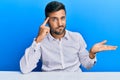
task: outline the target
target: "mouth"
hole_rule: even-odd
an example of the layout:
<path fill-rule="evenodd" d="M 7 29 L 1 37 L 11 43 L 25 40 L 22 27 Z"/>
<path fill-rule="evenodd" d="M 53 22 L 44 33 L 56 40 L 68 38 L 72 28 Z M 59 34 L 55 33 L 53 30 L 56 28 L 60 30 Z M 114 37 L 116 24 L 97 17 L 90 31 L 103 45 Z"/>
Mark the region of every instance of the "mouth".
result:
<path fill-rule="evenodd" d="M 65 27 L 61 26 L 56 29 L 63 29 Z"/>
<path fill-rule="evenodd" d="M 63 29 L 63 27 L 59 27 L 58 29 Z"/>

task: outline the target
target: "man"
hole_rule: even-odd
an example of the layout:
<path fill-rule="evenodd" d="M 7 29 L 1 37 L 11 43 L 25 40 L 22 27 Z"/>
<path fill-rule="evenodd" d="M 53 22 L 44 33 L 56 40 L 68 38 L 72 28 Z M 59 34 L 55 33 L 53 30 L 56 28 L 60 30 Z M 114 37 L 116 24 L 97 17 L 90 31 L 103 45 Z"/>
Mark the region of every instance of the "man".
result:
<path fill-rule="evenodd" d="M 55 1 L 51 1 L 53 2 L 48 3 L 45 9 L 46 20 L 44 22 L 40 27 L 40 29 L 38 35 L 34 40 L 32 44 L 29 48 L 26 49 L 25 54 L 21 59 L 20 62 L 21 73 L 26 73 L 30 72 L 36 67 L 39 60 L 42 60 L 42 71 L 49 72 L 55 71 L 60 72 L 82 72 L 80 68 L 79 69 L 80 65 L 82 65 L 86 68 L 88 69 L 92 67 L 95 64 L 96 58 L 95 56 L 97 52 L 103 51 L 106 50 L 115 50 L 116 48 L 116 46 L 111 46 L 105 45 L 106 41 L 106 40 L 96 44 L 91 48 L 89 52 L 86 49 L 86 44 L 83 38 L 80 34 L 76 32 L 72 32 L 65 29 L 66 27 L 66 12 L 65 7 L 62 3 Z M 47 23 L 49 26 L 48 28 L 46 25 Z"/>

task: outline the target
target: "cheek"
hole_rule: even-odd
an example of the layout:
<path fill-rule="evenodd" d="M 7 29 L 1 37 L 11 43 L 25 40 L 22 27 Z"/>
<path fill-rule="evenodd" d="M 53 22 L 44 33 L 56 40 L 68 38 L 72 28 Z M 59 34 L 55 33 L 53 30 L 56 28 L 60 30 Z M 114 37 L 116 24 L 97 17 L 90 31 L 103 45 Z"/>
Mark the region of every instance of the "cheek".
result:
<path fill-rule="evenodd" d="M 66 25 L 66 21 L 63 21 L 62 24 L 65 25 Z"/>
<path fill-rule="evenodd" d="M 66 22 L 64 22 L 64 26 L 66 26 Z"/>

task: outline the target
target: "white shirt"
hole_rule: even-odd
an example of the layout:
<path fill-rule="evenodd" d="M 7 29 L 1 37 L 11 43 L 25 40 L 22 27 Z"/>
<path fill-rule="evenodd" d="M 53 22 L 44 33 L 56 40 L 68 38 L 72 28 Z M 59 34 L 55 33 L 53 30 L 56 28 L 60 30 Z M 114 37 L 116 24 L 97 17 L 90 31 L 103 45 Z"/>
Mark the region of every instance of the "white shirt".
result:
<path fill-rule="evenodd" d="M 62 72 L 66 71 L 67 72 L 81 72 L 81 69 L 79 68 L 81 64 L 86 68 L 88 69 L 92 67 L 94 64 L 96 60 L 96 58 L 94 59 L 90 59 L 89 57 L 89 53 L 86 49 L 86 44 L 83 38 L 80 33 L 74 32 L 73 32 L 66 30 L 66 34 L 61 40 L 53 38 L 50 33 L 39 43 L 36 43 L 34 40 L 31 46 L 25 50 L 25 53 L 23 57 L 21 58 L 20 63 L 21 72 L 26 73 L 30 72 L 36 67 L 39 60 L 41 59 L 42 61 L 42 71 L 49 72 L 53 71 Z"/>

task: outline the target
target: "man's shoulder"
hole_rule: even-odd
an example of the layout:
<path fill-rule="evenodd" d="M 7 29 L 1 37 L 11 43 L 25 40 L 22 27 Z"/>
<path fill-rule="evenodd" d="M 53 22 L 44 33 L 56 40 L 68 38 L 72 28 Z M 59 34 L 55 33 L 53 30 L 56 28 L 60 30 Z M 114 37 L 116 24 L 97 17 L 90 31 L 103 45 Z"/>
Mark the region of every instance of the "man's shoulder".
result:
<path fill-rule="evenodd" d="M 68 35 L 70 40 L 77 41 L 81 40 L 82 39 L 83 39 L 82 35 L 78 32 L 75 32 L 67 30 L 67 35 Z"/>
<path fill-rule="evenodd" d="M 70 37 L 71 40 L 79 43 L 84 46 L 86 46 L 86 44 L 84 39 L 82 35 L 78 32 L 76 32 L 68 31 L 68 33 Z"/>
<path fill-rule="evenodd" d="M 70 37 L 71 36 L 77 37 L 82 36 L 79 32 L 71 31 L 67 30 L 67 31 Z"/>

